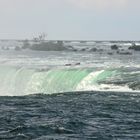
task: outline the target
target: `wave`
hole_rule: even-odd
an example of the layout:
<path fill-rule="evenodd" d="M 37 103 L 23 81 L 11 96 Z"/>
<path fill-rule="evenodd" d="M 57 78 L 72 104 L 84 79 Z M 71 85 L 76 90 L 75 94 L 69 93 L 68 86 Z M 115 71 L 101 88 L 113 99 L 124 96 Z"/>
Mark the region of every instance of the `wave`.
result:
<path fill-rule="evenodd" d="M 140 91 L 140 69 L 132 68 L 124 68 L 124 67 L 116 69 L 117 68 L 98 69 L 100 68 L 69 68 L 59 69 L 41 70 L 24 68 L 24 67 L 21 68 L 9 66 L 0 66 L 0 95 L 3 96 L 19 96 L 31 94 L 42 93 L 48 94 L 59 93 L 67 92 L 82 91 L 90 91 L 94 90 L 103 91 Z"/>

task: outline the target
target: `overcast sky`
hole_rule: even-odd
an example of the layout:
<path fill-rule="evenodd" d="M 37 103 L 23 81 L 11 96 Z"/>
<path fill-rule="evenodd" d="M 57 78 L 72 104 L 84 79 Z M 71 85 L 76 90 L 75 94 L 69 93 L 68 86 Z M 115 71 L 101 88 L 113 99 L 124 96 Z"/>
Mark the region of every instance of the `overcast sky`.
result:
<path fill-rule="evenodd" d="M 0 38 L 3 39 L 26 39 L 26 38 L 30 39 L 35 36 L 43 32 L 48 34 L 48 39 L 82 39 L 105 40 L 140 40 L 140 0 L 0 0 Z"/>

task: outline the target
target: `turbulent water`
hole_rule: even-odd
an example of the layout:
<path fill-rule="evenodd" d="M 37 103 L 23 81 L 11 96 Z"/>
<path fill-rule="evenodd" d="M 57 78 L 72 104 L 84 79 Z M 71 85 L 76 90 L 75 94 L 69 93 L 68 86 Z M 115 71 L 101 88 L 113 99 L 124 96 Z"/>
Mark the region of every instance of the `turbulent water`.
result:
<path fill-rule="evenodd" d="M 140 93 L 132 93 L 100 92 L 86 92 L 80 93 L 74 92 L 76 93 L 59 94 L 55 95 L 39 95 L 20 97 L 1 97 L 0 100 L 0 139 L 7 140 L 31 140 L 29 139 L 38 140 L 51 140 L 55 139 L 68 140 L 70 139 L 75 140 L 79 139 L 80 140 L 90 139 L 113 140 L 111 139 L 129 140 L 140 139 Z"/>
<path fill-rule="evenodd" d="M 140 128 L 139 126 L 140 108 L 139 104 L 140 100 L 140 52 L 134 51 L 133 50 L 132 55 L 121 55 L 109 49 L 110 47 L 110 42 L 97 42 L 78 43 L 74 42 L 70 43 L 79 51 L 75 52 L 67 52 L 63 51 L 53 52 L 52 51 L 44 52 L 25 50 L 20 51 L 10 50 L 1 50 L 0 57 L 0 117 L 0 139 L 11 139 L 15 140 L 24 139 L 34 139 L 38 140 L 51 139 L 111 139 L 140 139 Z M 88 50 L 95 47 L 101 50 L 94 53 Z M 122 45 L 125 49 L 130 45 L 125 43 Z M 88 51 L 80 51 L 81 48 L 86 48 Z M 112 52 L 113 54 L 109 56 L 108 52 Z M 15 41 L 12 46 L 17 45 Z M 10 42 L 7 42 L 8 45 L 10 46 Z M 3 47 L 1 43 L 0 44 Z"/>

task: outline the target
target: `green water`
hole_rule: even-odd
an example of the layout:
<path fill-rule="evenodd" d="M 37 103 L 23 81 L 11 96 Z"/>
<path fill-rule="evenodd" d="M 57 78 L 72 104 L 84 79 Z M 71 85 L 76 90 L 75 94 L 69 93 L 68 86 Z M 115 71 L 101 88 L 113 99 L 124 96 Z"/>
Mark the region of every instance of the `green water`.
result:
<path fill-rule="evenodd" d="M 12 95 L 22 95 L 36 93 L 49 93 L 47 94 L 62 92 L 73 91 L 76 87 L 78 83 L 92 71 L 89 69 L 61 69 L 45 71 L 40 71 L 32 69 L 9 67 L 5 66 L 0 68 L 0 87 L 1 93 L 5 93 L 6 95 L 10 93 Z"/>
<path fill-rule="evenodd" d="M 55 93 L 62 92 L 73 91 L 76 87 L 79 82 L 85 77 L 89 74 L 89 71 L 80 69 L 70 70 L 65 69 L 63 70 L 51 70 L 47 72 L 35 72 L 32 76 L 32 77 L 29 82 L 27 88 L 27 93 Z"/>
<path fill-rule="evenodd" d="M 38 93 L 44 93 L 48 94 L 64 92 L 69 92 L 79 90 L 96 90 L 96 87 L 100 88 L 100 83 L 105 83 L 106 81 L 110 81 L 119 75 L 120 77 L 121 75 L 121 71 L 117 70 L 110 69 L 102 70 L 98 70 L 94 68 L 78 68 L 72 69 L 68 68 L 62 69 L 53 69 L 44 71 L 40 71 L 35 69 L 20 68 L 8 66 L 1 66 L 0 69 L 0 90 L 2 95 L 24 95 Z M 128 76 L 124 78 L 124 79 L 128 77 Z M 134 79 L 136 79 L 135 76 Z"/>

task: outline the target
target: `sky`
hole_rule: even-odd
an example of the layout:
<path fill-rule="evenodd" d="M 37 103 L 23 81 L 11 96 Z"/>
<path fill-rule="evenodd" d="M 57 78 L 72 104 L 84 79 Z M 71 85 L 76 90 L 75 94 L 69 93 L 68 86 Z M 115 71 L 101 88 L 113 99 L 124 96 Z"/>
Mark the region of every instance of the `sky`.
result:
<path fill-rule="evenodd" d="M 140 40 L 140 10 L 139 6 L 140 4 L 140 0 L 0 0 L 0 39 L 31 39 L 37 36 L 42 33 L 47 33 L 47 39 L 66 40 L 127 40 Z"/>

